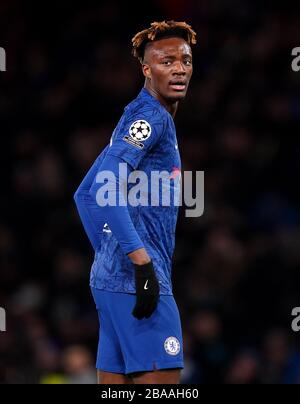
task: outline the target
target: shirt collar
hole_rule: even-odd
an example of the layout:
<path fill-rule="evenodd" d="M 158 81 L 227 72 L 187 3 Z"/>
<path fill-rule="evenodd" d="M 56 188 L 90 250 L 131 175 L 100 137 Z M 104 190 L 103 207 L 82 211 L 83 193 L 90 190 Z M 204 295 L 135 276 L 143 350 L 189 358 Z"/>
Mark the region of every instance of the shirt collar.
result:
<path fill-rule="evenodd" d="M 150 93 L 145 87 L 143 87 L 140 92 L 139 95 L 141 97 L 145 99 L 145 98 L 147 99 L 154 104 L 155 104 L 160 107 L 164 108 L 162 104 L 160 103 L 158 99 L 157 99 L 153 96 Z"/>
<path fill-rule="evenodd" d="M 149 90 L 148 90 L 144 87 L 143 87 L 139 94 L 139 97 L 149 100 L 152 103 L 165 111 L 171 118 L 174 123 L 174 119 L 167 109 L 160 103 L 160 101 L 150 94 Z"/>

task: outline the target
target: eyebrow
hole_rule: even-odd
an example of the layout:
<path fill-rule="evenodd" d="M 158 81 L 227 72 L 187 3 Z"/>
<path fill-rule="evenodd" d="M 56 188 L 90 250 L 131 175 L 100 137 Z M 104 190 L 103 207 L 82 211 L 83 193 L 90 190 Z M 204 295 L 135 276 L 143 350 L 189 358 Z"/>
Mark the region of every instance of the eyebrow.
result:
<path fill-rule="evenodd" d="M 161 58 L 170 58 L 174 59 L 175 57 L 174 55 L 166 54 L 162 54 L 158 56 Z M 188 53 L 186 53 L 181 56 L 184 58 L 192 58 L 192 55 Z"/>

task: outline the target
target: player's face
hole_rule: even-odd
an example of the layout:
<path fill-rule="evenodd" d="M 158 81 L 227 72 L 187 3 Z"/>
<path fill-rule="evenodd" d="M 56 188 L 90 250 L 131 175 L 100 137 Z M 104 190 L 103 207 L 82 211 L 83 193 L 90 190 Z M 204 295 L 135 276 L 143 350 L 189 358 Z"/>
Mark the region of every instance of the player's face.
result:
<path fill-rule="evenodd" d="M 178 101 L 184 98 L 186 94 L 193 69 L 192 62 L 192 54 L 190 46 L 184 39 L 175 37 L 173 38 L 167 38 L 152 42 L 145 51 L 145 58 L 143 66 L 143 71 L 145 76 L 150 79 L 149 84 L 154 92 L 161 97 L 172 102 Z"/>

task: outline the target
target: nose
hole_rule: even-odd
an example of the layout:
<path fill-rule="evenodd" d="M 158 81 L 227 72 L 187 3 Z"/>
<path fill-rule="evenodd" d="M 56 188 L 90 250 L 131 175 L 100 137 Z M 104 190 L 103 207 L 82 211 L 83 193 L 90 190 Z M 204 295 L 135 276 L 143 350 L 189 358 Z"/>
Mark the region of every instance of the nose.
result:
<path fill-rule="evenodd" d="M 179 61 L 174 64 L 174 73 L 176 74 L 185 75 L 186 73 L 185 65 Z"/>

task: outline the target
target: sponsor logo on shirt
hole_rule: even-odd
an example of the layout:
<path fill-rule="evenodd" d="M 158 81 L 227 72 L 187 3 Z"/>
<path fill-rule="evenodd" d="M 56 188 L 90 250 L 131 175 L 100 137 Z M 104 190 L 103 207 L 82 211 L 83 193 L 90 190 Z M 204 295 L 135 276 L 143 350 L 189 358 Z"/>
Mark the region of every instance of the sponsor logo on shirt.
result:
<path fill-rule="evenodd" d="M 103 230 L 102 231 L 107 233 L 111 233 L 111 231 L 107 223 L 105 223 L 103 227 Z"/>

